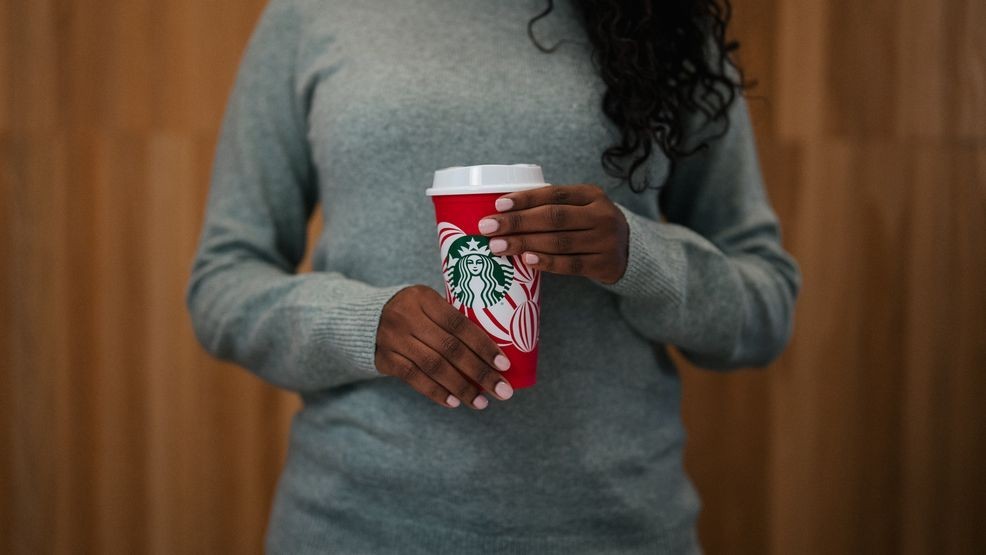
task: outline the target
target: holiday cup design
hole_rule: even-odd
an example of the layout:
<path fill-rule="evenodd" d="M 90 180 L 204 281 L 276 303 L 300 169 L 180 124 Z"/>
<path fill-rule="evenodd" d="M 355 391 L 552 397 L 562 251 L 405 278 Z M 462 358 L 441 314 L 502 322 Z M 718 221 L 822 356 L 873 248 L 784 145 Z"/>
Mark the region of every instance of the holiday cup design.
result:
<path fill-rule="evenodd" d="M 515 389 L 535 385 L 540 327 L 540 272 L 528 266 L 517 256 L 496 256 L 489 250 L 489 239 L 478 231 L 478 221 L 482 218 L 497 213 L 494 202 L 505 193 L 546 186 L 539 166 L 527 164 L 489 165 L 447 168 L 435 172 L 434 185 L 425 192 L 432 197 L 435 208 L 440 256 L 446 299 L 455 308 L 484 330 L 510 360 L 510 369 L 502 373 Z"/>
<path fill-rule="evenodd" d="M 511 346 L 522 352 L 529 353 L 535 349 L 539 335 L 539 319 L 540 273 L 531 269 L 516 256 L 505 257 L 493 255 L 489 249 L 487 236 L 469 235 L 450 222 L 441 222 L 437 225 L 447 300 L 456 308 L 475 321 L 502 347 Z"/>

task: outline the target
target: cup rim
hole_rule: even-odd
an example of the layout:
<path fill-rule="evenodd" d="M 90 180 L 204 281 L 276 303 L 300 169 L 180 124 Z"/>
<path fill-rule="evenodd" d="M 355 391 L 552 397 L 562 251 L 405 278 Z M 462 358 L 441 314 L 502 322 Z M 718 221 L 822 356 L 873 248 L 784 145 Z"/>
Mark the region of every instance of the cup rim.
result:
<path fill-rule="evenodd" d="M 480 186 L 452 187 L 438 188 L 430 187 L 425 190 L 427 196 L 467 195 L 472 194 L 507 193 L 550 186 L 552 184 L 546 183 L 518 184 L 496 184 Z"/>

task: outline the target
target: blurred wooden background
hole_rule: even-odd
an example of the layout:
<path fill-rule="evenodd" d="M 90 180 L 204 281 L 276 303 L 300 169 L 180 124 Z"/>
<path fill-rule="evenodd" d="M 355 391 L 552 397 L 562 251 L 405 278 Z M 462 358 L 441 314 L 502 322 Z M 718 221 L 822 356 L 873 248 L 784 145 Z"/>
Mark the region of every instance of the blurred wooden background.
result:
<path fill-rule="evenodd" d="M 785 244 L 800 261 L 805 278 L 792 347 L 767 371 L 723 375 L 687 369 L 685 415 L 690 432 L 687 462 L 705 500 L 701 537 L 709 553 L 986 552 L 986 414 L 986 32 L 986 1 L 737 0 L 734 33 L 743 43 L 741 60 L 760 86 L 751 92 L 761 158 L 772 199 L 782 219 Z M 242 49 L 263 4 L 263 0 L 0 0 L 0 444 L 0 553 L 246 553 L 259 551 L 271 494 L 284 452 L 286 426 L 296 402 L 237 368 L 213 361 L 196 345 L 184 307 L 183 292 L 200 224 L 217 127 Z"/>

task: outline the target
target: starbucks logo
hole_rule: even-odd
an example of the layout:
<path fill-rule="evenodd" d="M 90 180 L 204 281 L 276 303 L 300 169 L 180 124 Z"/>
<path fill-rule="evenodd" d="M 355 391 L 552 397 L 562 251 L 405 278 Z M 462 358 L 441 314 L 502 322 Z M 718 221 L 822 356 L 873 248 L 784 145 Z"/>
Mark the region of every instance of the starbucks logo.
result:
<path fill-rule="evenodd" d="M 478 324 L 501 346 L 512 346 L 523 352 L 529 352 L 536 348 L 539 336 L 539 310 L 537 302 L 540 297 L 541 273 L 522 262 L 517 255 L 506 257 L 493 255 L 489 249 L 487 237 L 480 235 L 468 235 L 460 228 L 449 222 L 440 221 L 437 227 L 446 298 L 451 305 Z"/>
<path fill-rule="evenodd" d="M 506 258 L 493 255 L 489 249 L 487 236 L 465 235 L 456 239 L 449 245 L 447 254 L 443 262 L 447 282 L 453 295 L 466 306 L 476 308 L 489 307 L 501 302 L 510 289 L 514 276 L 514 267 Z"/>

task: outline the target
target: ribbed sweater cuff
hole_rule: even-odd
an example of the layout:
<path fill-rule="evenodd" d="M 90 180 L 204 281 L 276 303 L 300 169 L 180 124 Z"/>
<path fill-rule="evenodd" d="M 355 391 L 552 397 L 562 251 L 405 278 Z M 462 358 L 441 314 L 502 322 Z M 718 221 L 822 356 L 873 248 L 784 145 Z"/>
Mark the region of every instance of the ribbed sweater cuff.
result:
<path fill-rule="evenodd" d="M 620 296 L 635 299 L 657 300 L 675 304 L 683 302 L 686 289 L 686 278 L 687 262 L 683 245 L 675 238 L 663 233 L 662 224 L 637 214 L 620 204 L 616 204 L 626 218 L 629 230 L 629 242 L 627 267 L 620 279 L 611 284 L 595 281 L 599 286 Z"/>
<path fill-rule="evenodd" d="M 413 284 L 407 283 L 392 286 L 380 287 L 368 287 L 344 300 L 338 302 L 331 311 L 326 311 L 314 327 L 313 336 L 319 347 L 336 353 L 352 363 L 353 370 L 368 377 L 375 377 L 381 374 L 375 364 L 376 338 L 383 307 L 397 292 Z"/>

